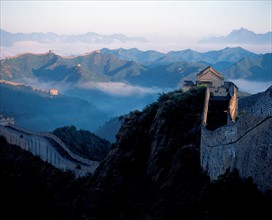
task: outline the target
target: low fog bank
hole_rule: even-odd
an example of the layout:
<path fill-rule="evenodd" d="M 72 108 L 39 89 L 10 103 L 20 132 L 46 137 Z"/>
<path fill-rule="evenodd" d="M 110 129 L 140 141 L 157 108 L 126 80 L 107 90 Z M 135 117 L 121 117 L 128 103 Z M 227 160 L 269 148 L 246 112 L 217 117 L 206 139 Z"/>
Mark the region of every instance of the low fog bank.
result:
<path fill-rule="evenodd" d="M 129 113 L 131 111 L 137 110 L 141 110 L 147 105 L 157 100 L 158 96 L 159 96 L 160 92 L 146 93 L 142 94 L 134 93 L 120 93 L 120 90 L 112 93 L 105 92 L 97 89 L 92 89 L 75 88 L 66 91 L 64 95 L 80 98 L 85 100 L 92 104 L 102 111 L 109 117 L 119 116 L 125 114 Z"/>
<path fill-rule="evenodd" d="M 97 90 L 109 95 L 116 96 L 116 97 L 133 96 L 133 95 L 140 96 L 162 92 L 162 89 L 161 89 L 157 87 L 146 87 L 134 85 L 129 84 L 121 82 L 94 82 L 88 81 L 90 82 L 81 83 L 78 88 L 93 90 Z"/>
<path fill-rule="evenodd" d="M 271 81 L 265 82 L 250 81 L 242 79 L 233 79 L 229 81 L 231 81 L 238 87 L 240 91 L 246 92 L 251 94 L 255 94 L 259 92 L 262 92 L 269 88 L 272 84 L 272 78 Z"/>
<path fill-rule="evenodd" d="M 220 50 L 227 47 L 241 47 L 252 52 L 259 54 L 271 53 L 272 51 L 271 45 L 263 45 L 241 44 L 202 44 L 194 42 L 175 41 L 171 40 L 168 41 L 164 40 L 165 41 L 139 42 L 116 42 L 105 44 L 99 44 L 76 42 L 69 43 L 55 42 L 43 43 L 32 41 L 19 41 L 14 43 L 10 46 L 0 46 L 0 59 L 16 55 L 27 52 L 34 53 L 44 53 L 45 51 L 54 50 L 58 54 L 62 56 L 76 56 L 88 53 L 95 50 L 99 50 L 103 48 L 113 49 L 122 48 L 126 49 L 137 48 L 144 51 L 151 50 L 155 50 L 163 53 L 167 53 L 170 51 L 177 51 L 181 50 L 192 49 L 198 52 L 205 52 L 213 50 Z"/>

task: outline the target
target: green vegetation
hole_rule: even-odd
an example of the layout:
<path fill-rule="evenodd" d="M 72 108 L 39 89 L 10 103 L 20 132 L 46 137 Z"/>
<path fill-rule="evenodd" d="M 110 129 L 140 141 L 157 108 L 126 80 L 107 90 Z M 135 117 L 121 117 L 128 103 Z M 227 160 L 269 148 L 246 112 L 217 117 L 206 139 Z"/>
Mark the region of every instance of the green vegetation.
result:
<path fill-rule="evenodd" d="M 75 126 L 65 126 L 65 127 L 54 129 L 53 133 L 57 136 L 69 147 L 71 151 L 81 156 L 91 160 L 100 161 L 104 158 L 109 151 L 110 149 L 110 143 L 106 140 L 101 138 L 87 130 L 77 130 Z"/>

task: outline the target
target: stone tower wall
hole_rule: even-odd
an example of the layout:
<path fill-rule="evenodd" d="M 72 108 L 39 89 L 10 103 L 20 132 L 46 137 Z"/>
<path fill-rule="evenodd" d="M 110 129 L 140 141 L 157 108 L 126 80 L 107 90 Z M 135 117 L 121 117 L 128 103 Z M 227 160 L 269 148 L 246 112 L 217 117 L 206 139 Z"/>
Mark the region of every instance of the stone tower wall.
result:
<path fill-rule="evenodd" d="M 225 173 L 228 168 L 232 170 L 236 167 L 239 171 L 242 178 L 252 177 L 260 190 L 265 191 L 272 188 L 272 87 L 270 87 L 248 111 L 233 125 L 227 125 L 219 128 L 214 131 L 208 131 L 203 124 L 202 126 L 201 139 L 201 165 L 204 170 L 206 170 L 212 180 L 216 180 L 220 175 Z"/>

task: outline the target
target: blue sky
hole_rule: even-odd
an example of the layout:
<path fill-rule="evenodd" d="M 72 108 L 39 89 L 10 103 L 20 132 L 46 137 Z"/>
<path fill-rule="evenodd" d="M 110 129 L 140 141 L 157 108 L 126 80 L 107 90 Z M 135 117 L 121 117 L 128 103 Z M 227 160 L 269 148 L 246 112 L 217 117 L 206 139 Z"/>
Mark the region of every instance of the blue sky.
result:
<path fill-rule="evenodd" d="M 14 33 L 21 32 L 25 33 L 38 32 L 54 32 L 58 34 L 77 34 L 89 32 L 95 32 L 101 34 L 106 34 L 121 33 L 133 37 L 145 37 L 156 45 L 164 44 L 164 50 L 168 49 L 183 49 L 190 47 L 193 49 L 194 43 L 205 37 L 226 35 L 235 29 L 239 29 L 243 27 L 258 33 L 265 33 L 271 31 L 271 9 L 272 5 L 271 0 L 243 1 L 165 1 L 63 1 L 42 1 L 23 1 L 1 0 L 1 28 L 7 31 Z"/>

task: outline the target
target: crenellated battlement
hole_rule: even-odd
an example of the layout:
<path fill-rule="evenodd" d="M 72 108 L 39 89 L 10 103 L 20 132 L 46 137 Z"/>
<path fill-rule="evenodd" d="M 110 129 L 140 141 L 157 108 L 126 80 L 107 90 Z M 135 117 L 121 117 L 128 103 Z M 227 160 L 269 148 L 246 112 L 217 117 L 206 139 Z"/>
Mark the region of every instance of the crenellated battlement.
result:
<path fill-rule="evenodd" d="M 2 126 L 11 125 L 9 124 L 14 124 L 15 122 L 14 117 L 11 117 L 5 116 L 1 114 L 0 115 L 0 125 Z"/>

